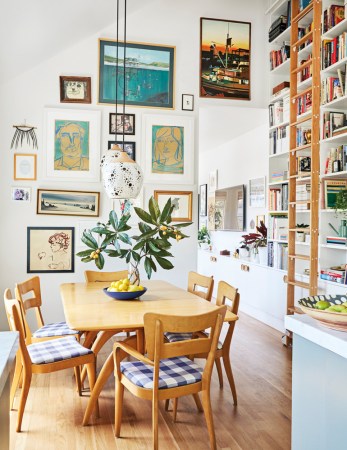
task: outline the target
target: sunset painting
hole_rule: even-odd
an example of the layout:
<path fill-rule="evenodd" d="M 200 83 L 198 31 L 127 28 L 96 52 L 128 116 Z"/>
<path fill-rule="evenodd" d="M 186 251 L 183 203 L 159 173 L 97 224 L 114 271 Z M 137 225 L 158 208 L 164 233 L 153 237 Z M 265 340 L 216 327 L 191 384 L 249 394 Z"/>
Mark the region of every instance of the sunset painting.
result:
<path fill-rule="evenodd" d="M 251 24 L 247 22 L 228 21 L 215 19 L 201 18 L 200 69 L 200 97 L 208 97 L 223 98 L 245 100 L 250 100 L 250 52 Z"/>

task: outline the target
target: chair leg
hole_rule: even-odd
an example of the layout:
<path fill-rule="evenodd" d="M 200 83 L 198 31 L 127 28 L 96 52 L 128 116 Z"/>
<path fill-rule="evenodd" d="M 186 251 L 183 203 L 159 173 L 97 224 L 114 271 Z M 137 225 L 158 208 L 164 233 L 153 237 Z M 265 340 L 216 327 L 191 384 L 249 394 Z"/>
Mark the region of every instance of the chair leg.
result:
<path fill-rule="evenodd" d="M 76 366 L 75 368 L 74 366 L 74 370 L 76 382 L 77 390 L 79 394 L 79 396 L 82 396 L 82 392 L 81 375 L 80 366 Z"/>
<path fill-rule="evenodd" d="M 216 358 L 215 361 L 215 363 L 217 370 L 219 381 L 220 387 L 222 390 L 223 386 L 223 376 L 221 362 L 220 358 Z"/>
<path fill-rule="evenodd" d="M 215 434 L 213 420 L 213 416 L 211 406 L 209 389 L 206 389 L 202 391 L 202 403 L 204 411 L 205 418 L 208 430 L 210 442 L 210 446 L 212 450 L 216 450 L 217 449 L 216 444 Z"/>
<path fill-rule="evenodd" d="M 22 372 L 23 368 L 20 355 L 18 353 L 16 357 L 15 370 L 14 375 L 10 391 L 10 408 L 12 411 L 13 407 L 14 399 L 15 395 L 19 382 Z"/>
<path fill-rule="evenodd" d="M 173 399 L 173 421 L 176 422 L 177 413 L 178 403 L 178 399 L 177 397 Z"/>
<path fill-rule="evenodd" d="M 152 403 L 152 428 L 153 444 L 153 448 L 154 450 L 158 450 L 158 419 L 159 413 L 158 409 L 159 407 L 158 402 L 158 398 L 153 398 Z"/>
<path fill-rule="evenodd" d="M 124 394 L 124 388 L 123 384 L 119 381 L 118 377 L 116 375 L 115 386 L 115 435 L 116 437 L 120 437 L 120 433 L 122 420 L 123 402 Z"/>
<path fill-rule="evenodd" d="M 223 360 L 224 366 L 227 376 L 230 386 L 230 388 L 232 392 L 234 404 L 236 407 L 237 403 L 237 396 L 235 384 L 231 367 L 230 358 L 229 354 L 225 354 L 224 356 L 223 354 Z"/>
<path fill-rule="evenodd" d="M 87 348 L 91 348 L 97 336 L 98 332 L 96 331 L 90 331 L 86 333 L 85 338 L 83 344 L 83 346 Z"/>
<path fill-rule="evenodd" d="M 165 411 L 168 411 L 169 409 L 170 399 L 166 399 L 165 402 Z"/>
<path fill-rule="evenodd" d="M 94 362 L 87 364 L 86 365 L 87 369 L 88 377 L 90 388 L 90 390 L 91 394 L 95 385 L 96 379 L 96 362 L 94 359 Z M 96 409 L 96 416 L 99 417 L 99 405 L 98 400 L 97 398 L 95 407 Z"/>
<path fill-rule="evenodd" d="M 32 376 L 31 370 L 28 374 L 24 368 L 23 373 L 23 380 L 22 389 L 20 397 L 20 401 L 18 411 L 17 424 L 16 431 L 19 432 L 21 431 L 22 420 L 26 403 L 31 382 Z"/>
<path fill-rule="evenodd" d="M 193 393 L 193 397 L 196 404 L 197 408 L 199 412 L 203 412 L 203 409 L 201 401 L 198 393 L 195 393 L 194 395 Z"/>

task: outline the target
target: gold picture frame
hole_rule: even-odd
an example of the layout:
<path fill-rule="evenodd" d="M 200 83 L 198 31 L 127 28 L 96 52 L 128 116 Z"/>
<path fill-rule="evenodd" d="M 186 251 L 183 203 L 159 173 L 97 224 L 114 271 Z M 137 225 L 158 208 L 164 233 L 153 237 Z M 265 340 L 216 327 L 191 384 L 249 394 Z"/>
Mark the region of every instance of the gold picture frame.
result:
<path fill-rule="evenodd" d="M 37 179 L 37 154 L 19 153 L 15 153 L 14 156 L 14 180 L 22 180 L 33 181 Z"/>
<path fill-rule="evenodd" d="M 160 210 L 162 209 L 170 197 L 175 207 L 173 211 L 171 216 L 173 222 L 192 222 L 192 191 L 163 191 L 155 190 L 154 193 L 154 199 L 158 202 Z"/>

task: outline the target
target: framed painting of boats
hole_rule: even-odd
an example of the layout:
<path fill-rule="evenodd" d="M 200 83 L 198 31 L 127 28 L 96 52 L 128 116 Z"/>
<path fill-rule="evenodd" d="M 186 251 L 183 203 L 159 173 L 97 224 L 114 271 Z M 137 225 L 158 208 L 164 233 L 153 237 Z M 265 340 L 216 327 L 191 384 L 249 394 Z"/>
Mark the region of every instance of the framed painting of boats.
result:
<path fill-rule="evenodd" d="M 207 18 L 201 18 L 200 25 L 200 97 L 207 98 L 220 98 L 242 100 L 250 100 L 250 63 L 251 41 L 251 23 Z"/>
<path fill-rule="evenodd" d="M 174 81 L 175 47 L 131 42 L 126 42 L 125 79 L 125 104 L 133 106 L 174 109 Z M 124 46 L 122 42 L 119 43 L 118 56 L 117 60 L 117 44 L 115 40 L 99 39 L 99 104 L 115 104 L 117 90 L 118 102 L 123 102 L 124 96 Z M 116 78 L 119 82 L 116 87 Z M 116 75 L 118 65 L 118 77 Z"/>

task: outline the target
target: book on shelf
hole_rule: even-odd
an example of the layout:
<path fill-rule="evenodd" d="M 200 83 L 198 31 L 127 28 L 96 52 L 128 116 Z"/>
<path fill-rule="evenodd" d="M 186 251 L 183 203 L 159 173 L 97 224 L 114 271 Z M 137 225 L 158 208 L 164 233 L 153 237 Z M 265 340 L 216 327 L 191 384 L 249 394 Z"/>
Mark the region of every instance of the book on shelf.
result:
<path fill-rule="evenodd" d="M 312 1 L 313 0 L 299 0 L 299 11 L 301 11 L 307 7 Z"/>
<path fill-rule="evenodd" d="M 345 14 L 344 5 L 339 5 L 333 4 L 335 5 L 330 5 L 328 8 L 323 11 L 323 33 L 325 33 L 335 26 L 345 18 Z"/>
<path fill-rule="evenodd" d="M 325 39 L 322 41 L 321 58 L 321 64 L 323 70 L 343 59 L 347 56 L 347 49 L 346 44 L 347 32 L 343 32 L 341 35 L 337 36 L 332 39 Z"/>
<path fill-rule="evenodd" d="M 337 147 L 330 148 L 326 159 L 325 168 L 325 174 L 336 173 L 347 170 L 347 145 L 342 144 Z"/>
<path fill-rule="evenodd" d="M 288 244 L 269 241 L 268 246 L 268 266 L 274 268 L 283 270 L 287 270 L 288 266 Z"/>
<path fill-rule="evenodd" d="M 322 128 L 322 139 L 326 139 L 339 134 L 342 134 L 347 131 L 347 127 L 345 127 L 345 114 L 342 112 L 336 112 L 326 111 L 323 113 Z"/>
<path fill-rule="evenodd" d="M 323 185 L 323 189 L 324 195 L 321 197 L 324 202 L 323 208 L 328 209 L 334 209 L 336 204 L 336 197 L 339 192 L 347 189 L 347 179 L 325 179 L 322 181 Z"/>
<path fill-rule="evenodd" d="M 304 127 L 297 128 L 296 135 L 296 146 L 299 147 L 312 143 L 311 142 L 312 131 L 310 127 L 306 127 L 302 126 Z"/>
<path fill-rule="evenodd" d="M 300 83 L 312 77 L 312 64 L 308 66 L 303 68 L 297 75 L 297 82 Z M 310 55 L 306 58 L 308 59 L 300 60 L 299 65 L 299 67 L 305 63 L 312 58 L 312 55 Z"/>
<path fill-rule="evenodd" d="M 332 134 L 332 136 L 336 136 L 344 134 L 347 132 L 347 126 L 343 126 L 338 128 L 333 129 Z"/>
<path fill-rule="evenodd" d="M 284 92 L 287 91 L 289 92 L 290 84 L 290 82 L 286 81 L 284 81 L 273 87 L 272 92 L 273 95 L 279 94 Z"/>
<path fill-rule="evenodd" d="M 305 27 L 299 27 L 298 30 L 298 40 L 302 38 L 309 33 L 312 29 L 312 23 Z M 300 51 L 301 50 L 312 43 L 312 38 L 308 38 L 304 43 L 300 45 L 298 50 Z"/>
<path fill-rule="evenodd" d="M 312 95 L 310 91 L 302 96 L 300 96 L 297 100 L 297 115 L 299 116 L 311 110 L 312 108 Z"/>
<path fill-rule="evenodd" d="M 289 95 L 287 95 L 283 97 L 283 122 L 288 122 L 289 124 L 290 114 L 290 99 Z"/>
<path fill-rule="evenodd" d="M 335 282 L 341 284 L 346 284 L 346 271 L 342 271 L 336 272 L 338 271 L 332 271 L 329 269 L 322 269 L 320 272 L 320 278 L 324 280 Z"/>
<path fill-rule="evenodd" d="M 287 16 L 283 15 L 282 15 L 276 19 L 271 25 L 269 29 L 268 37 L 269 42 L 271 42 L 283 32 L 287 27 Z"/>
<path fill-rule="evenodd" d="M 270 182 L 279 182 L 286 181 L 288 178 L 288 171 L 286 170 L 277 170 L 279 171 L 275 171 L 270 174 Z"/>
<path fill-rule="evenodd" d="M 310 182 L 306 182 L 302 183 L 297 183 L 296 186 L 296 201 L 309 201 L 310 199 L 311 186 Z M 301 203 L 296 205 L 296 210 L 309 210 L 310 208 L 310 204 Z"/>
<path fill-rule="evenodd" d="M 335 99 L 343 97 L 344 94 L 342 81 L 342 73 L 341 71 L 340 76 L 336 77 L 328 77 L 321 82 L 321 104 L 325 104 L 329 103 Z M 344 79 L 344 72 L 343 77 Z"/>
<path fill-rule="evenodd" d="M 347 242 L 347 238 L 338 236 L 326 236 L 326 243 L 331 245 L 342 246 L 346 246 Z"/>
<path fill-rule="evenodd" d="M 288 219 L 287 215 L 274 215 L 269 217 L 269 221 L 268 234 L 270 240 L 283 241 L 287 241 L 288 239 Z"/>
<path fill-rule="evenodd" d="M 273 70 L 280 65 L 290 58 L 290 42 L 285 42 L 279 50 L 274 50 L 270 51 L 270 70 Z"/>
<path fill-rule="evenodd" d="M 287 211 L 288 209 L 288 184 L 282 184 L 281 187 L 271 188 L 269 189 L 268 198 L 268 206 L 270 211 Z"/>
<path fill-rule="evenodd" d="M 289 151 L 289 125 L 285 126 L 282 126 L 270 131 L 269 136 L 269 154 L 271 155 L 278 154 Z"/>

